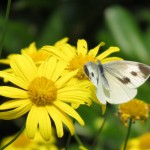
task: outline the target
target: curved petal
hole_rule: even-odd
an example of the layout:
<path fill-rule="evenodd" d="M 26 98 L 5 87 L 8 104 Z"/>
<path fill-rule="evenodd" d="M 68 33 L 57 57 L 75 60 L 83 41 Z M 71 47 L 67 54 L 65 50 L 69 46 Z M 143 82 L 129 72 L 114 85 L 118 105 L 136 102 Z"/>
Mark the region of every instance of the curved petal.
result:
<path fill-rule="evenodd" d="M 99 55 L 98 54 L 97 59 L 101 60 L 107 57 L 108 56 L 112 53 L 120 51 L 121 50 L 117 47 L 109 47 L 109 49 L 108 49 Z"/>
<path fill-rule="evenodd" d="M 39 129 L 40 133 L 44 140 L 49 141 L 51 137 L 51 123 L 50 118 L 47 111 L 46 107 L 39 107 L 38 110 L 40 112 L 38 117 L 39 123 Z"/>
<path fill-rule="evenodd" d="M 28 114 L 26 124 L 26 128 L 27 136 L 32 139 L 34 138 L 38 127 L 38 120 L 39 114 L 42 112 L 39 112 L 38 107 L 37 108 L 34 104 Z"/>
<path fill-rule="evenodd" d="M 82 89 L 81 91 L 81 88 L 73 87 L 65 87 L 63 88 L 58 90 L 57 93 L 57 100 L 63 101 L 71 103 L 85 104 L 86 102 L 89 106 L 91 104 L 91 100 L 90 99 L 92 95 L 90 92 L 90 90 L 86 90 Z"/>
<path fill-rule="evenodd" d="M 18 99 L 20 100 L 14 99 L 14 100 L 10 100 L 6 102 L 4 102 L 4 103 L 0 105 L 0 110 L 3 110 L 16 108 L 22 106 L 20 107 L 24 107 L 25 104 L 25 106 L 30 103 L 32 102 L 28 99 Z"/>
<path fill-rule="evenodd" d="M 46 76 L 47 78 L 51 78 L 55 70 L 57 62 L 57 59 L 54 57 L 50 57 L 46 60 L 39 66 L 38 71 L 38 76 Z"/>
<path fill-rule="evenodd" d="M 90 56 L 96 57 L 97 54 L 101 46 L 104 46 L 106 44 L 103 42 L 102 41 L 99 45 L 89 51 L 88 54 Z"/>
<path fill-rule="evenodd" d="M 23 54 L 25 55 L 16 55 L 12 57 L 10 65 L 11 65 L 11 67 L 17 76 L 18 76 L 27 83 L 29 83 L 36 77 L 37 73 L 37 68 L 34 63 L 31 57 L 27 55 Z"/>
<path fill-rule="evenodd" d="M 15 109 L 3 112 L 0 112 L 0 119 L 8 120 L 15 119 L 23 115 L 28 112 L 31 108 L 32 106 L 31 102 L 27 101 L 27 102 L 23 104 L 25 105 L 15 108 Z"/>
<path fill-rule="evenodd" d="M 68 57 L 63 53 L 64 52 L 59 49 L 54 47 L 55 46 L 50 46 L 46 45 L 48 46 L 43 46 L 41 49 L 47 52 L 56 57 L 60 60 L 67 61 L 68 59 Z"/>
<path fill-rule="evenodd" d="M 72 107 L 65 103 L 60 101 L 54 101 L 54 104 L 61 110 L 70 116 L 74 118 L 82 125 L 84 125 L 84 121 L 83 120 L 79 115 Z"/>
<path fill-rule="evenodd" d="M 46 106 L 48 112 L 50 116 L 54 122 L 56 127 L 56 130 L 58 137 L 62 137 L 64 133 L 63 130 L 63 125 L 60 117 L 56 112 L 54 106 Z"/>
<path fill-rule="evenodd" d="M 2 77 L 7 80 L 16 85 L 24 89 L 27 89 L 28 87 L 28 83 L 23 80 L 20 78 L 12 74 L 4 72 L 5 71 L 0 71 L 0 77 Z"/>
<path fill-rule="evenodd" d="M 87 43 L 86 41 L 82 39 L 83 40 L 78 40 L 77 45 L 77 53 L 79 56 L 81 53 L 84 57 L 87 53 L 88 48 Z"/>
<path fill-rule="evenodd" d="M 58 118 L 59 115 L 59 120 L 65 124 L 68 128 L 72 136 L 74 133 L 74 127 L 71 119 L 64 113 L 62 113 L 64 112 L 59 109 L 53 106 L 50 108 L 49 109 L 53 108 L 53 112 L 54 112 L 56 117 Z"/>
<path fill-rule="evenodd" d="M 58 89 L 64 86 L 65 83 L 67 82 L 76 75 L 78 71 L 76 71 L 78 70 L 67 73 L 57 80 L 55 83 Z"/>
<path fill-rule="evenodd" d="M 102 62 L 102 64 L 113 61 L 120 60 L 124 60 L 122 58 L 116 57 L 106 57 L 108 58 L 104 58 L 101 62 Z"/>
<path fill-rule="evenodd" d="M 76 55 L 75 49 L 70 45 L 68 44 L 64 44 L 59 47 L 63 53 L 64 53 L 67 58 L 66 60 L 65 58 L 65 61 L 69 61 L 75 57 Z"/>
<path fill-rule="evenodd" d="M 60 79 L 60 75 L 61 77 L 64 70 L 66 67 L 66 63 L 63 61 L 58 61 L 56 65 L 55 69 L 51 77 L 51 80 L 56 81 L 59 77 Z"/>
<path fill-rule="evenodd" d="M 0 86 L 0 95 L 5 97 L 14 98 L 28 98 L 29 97 L 27 91 L 17 88 L 13 87 L 5 86 Z"/>

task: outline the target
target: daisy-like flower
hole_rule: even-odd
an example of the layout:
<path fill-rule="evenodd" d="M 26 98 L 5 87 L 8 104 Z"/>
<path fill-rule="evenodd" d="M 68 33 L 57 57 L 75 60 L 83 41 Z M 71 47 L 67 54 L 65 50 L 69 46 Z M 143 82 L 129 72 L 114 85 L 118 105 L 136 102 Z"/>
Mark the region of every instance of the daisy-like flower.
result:
<path fill-rule="evenodd" d="M 149 116 L 149 105 L 146 103 L 142 101 L 137 99 L 134 99 L 126 103 L 119 105 L 118 112 L 118 113 L 120 116 L 120 118 L 125 126 L 127 126 L 127 123 L 128 119 L 132 119 L 133 123 L 134 122 L 137 120 L 145 121 Z"/>
<path fill-rule="evenodd" d="M 89 100 L 90 96 L 89 90 L 85 88 L 81 88 L 85 83 L 81 81 L 80 85 L 76 84 L 77 85 L 71 84 L 71 79 L 76 75 L 77 71 L 73 71 L 66 74 L 62 74 L 66 66 L 65 62 L 59 61 L 54 57 L 50 57 L 46 60 L 38 67 L 35 64 L 31 58 L 27 55 L 16 55 L 11 58 L 10 66 L 14 73 L 15 74 L 3 72 L 5 71 L 0 71 L 0 77 L 5 78 L 17 87 L 5 86 L 0 86 L 0 95 L 6 97 L 12 99 L 0 105 L 0 119 L 8 120 L 17 118 L 29 112 L 27 116 L 26 125 L 26 131 L 29 138 L 34 138 L 34 137 L 38 128 L 42 137 L 46 140 L 50 140 L 51 134 L 51 120 L 53 120 L 56 127 L 56 131 L 59 138 L 63 136 L 63 123 L 68 127 L 72 135 L 74 134 L 74 128 L 72 120 L 69 116 L 74 118 L 82 125 L 84 125 L 84 122 L 77 112 L 68 104 L 72 103 L 79 104 L 84 104 L 86 103 L 90 105 L 91 101 Z"/>
<path fill-rule="evenodd" d="M 50 141 L 46 141 L 41 137 L 39 132 L 38 131 L 34 139 L 29 139 L 24 131 L 12 144 L 11 144 L 5 149 L 8 150 L 42 150 L 40 149 L 45 150 L 58 150 L 58 147 L 54 144 L 56 144 L 56 139 L 54 135 L 53 130 L 52 131 L 52 135 Z M 1 146 L 5 145 L 9 142 L 14 138 L 15 138 L 16 135 L 12 135 L 12 136 L 5 137 L 2 141 Z"/>
<path fill-rule="evenodd" d="M 78 72 L 76 76 L 76 78 L 80 80 L 87 79 L 86 75 L 84 74 L 83 67 L 86 62 L 91 61 L 95 62 L 98 60 L 99 60 L 103 63 L 105 63 L 114 60 L 119 60 L 122 58 L 114 57 L 106 57 L 108 56 L 112 53 L 120 51 L 118 47 L 111 47 L 104 52 L 99 55 L 98 56 L 98 52 L 101 46 L 102 46 L 106 43 L 102 42 L 97 46 L 94 48 L 90 50 L 88 50 L 88 46 L 86 41 L 84 40 L 78 40 L 77 47 L 78 48 L 76 48 L 72 46 L 67 43 L 64 43 L 58 48 L 51 46 L 44 46 L 40 49 L 44 49 L 42 50 L 46 51 L 52 55 L 56 56 L 59 59 L 64 61 L 68 63 L 66 70 L 71 71 L 78 70 Z"/>
<path fill-rule="evenodd" d="M 50 55 L 50 54 L 44 51 L 39 48 L 39 50 L 36 46 L 36 43 L 34 42 L 32 42 L 28 47 L 21 49 L 21 54 L 25 54 L 30 56 L 36 64 L 37 65 L 41 64 L 41 62 L 47 59 Z M 15 53 L 13 54 L 7 55 L 9 56 L 5 59 L 0 59 L 0 63 L 3 64 L 10 65 L 11 56 L 12 57 L 17 54 Z M 52 47 L 59 48 L 62 44 L 67 43 L 68 39 L 69 38 L 65 38 L 61 39 L 62 40 L 56 42 Z M 9 68 L 4 71 L 8 72 L 12 72 L 12 70 L 13 69 Z"/>
<path fill-rule="evenodd" d="M 150 150 L 150 141 L 149 143 L 150 139 L 150 133 L 146 133 L 140 136 L 129 140 L 127 145 L 126 150 Z M 121 150 L 123 150 L 122 146 L 121 145 Z"/>

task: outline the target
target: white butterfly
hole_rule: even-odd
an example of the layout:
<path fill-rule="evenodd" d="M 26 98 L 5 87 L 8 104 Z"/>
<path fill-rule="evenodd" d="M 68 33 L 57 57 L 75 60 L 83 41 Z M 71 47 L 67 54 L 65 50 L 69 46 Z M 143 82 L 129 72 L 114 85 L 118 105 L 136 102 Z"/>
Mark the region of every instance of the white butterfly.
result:
<path fill-rule="evenodd" d="M 113 104 L 117 104 L 124 103 L 132 99 L 136 96 L 137 92 L 136 88 L 143 84 L 148 78 L 150 75 L 150 66 L 141 63 L 130 61 L 119 60 L 117 61 L 113 61 L 102 65 L 100 61 L 97 62 L 97 64 L 93 62 L 87 62 L 84 66 L 84 71 L 91 81 L 96 87 L 96 95 L 98 99 L 102 104 L 106 104 L 106 102 L 112 103 Z"/>

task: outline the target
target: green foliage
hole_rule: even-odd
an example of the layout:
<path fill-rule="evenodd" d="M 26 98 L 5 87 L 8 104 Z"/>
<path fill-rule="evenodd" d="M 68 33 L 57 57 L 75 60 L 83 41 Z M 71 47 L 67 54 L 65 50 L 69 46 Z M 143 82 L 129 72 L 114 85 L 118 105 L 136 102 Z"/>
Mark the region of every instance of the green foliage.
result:
<path fill-rule="evenodd" d="M 137 2 L 133 0 L 131 2 L 123 0 L 124 6 L 120 1 L 112 2 L 112 3 L 108 1 L 104 2 L 96 0 L 92 1 L 67 0 L 61 1 L 44 0 L 40 1 L 34 0 L 23 0 L 21 1 L 13 1 L 9 18 L 7 25 L 7 30 L 3 48 L 2 57 L 3 57 L 11 53 L 20 53 L 20 49 L 28 46 L 31 42 L 35 41 L 39 48 L 40 47 L 46 44 L 52 44 L 64 37 L 68 36 L 70 40 L 70 43 L 76 45 L 76 43 L 79 38 L 83 38 L 87 40 L 89 44 L 89 48 L 92 48 L 100 42 L 103 41 L 106 43 L 105 49 L 112 45 L 120 47 L 121 51 L 118 55 L 125 59 L 142 62 L 150 65 L 150 11 L 148 8 L 147 3 L 143 4 L 143 2 Z M 97 140 L 94 150 L 115 150 L 119 149 L 121 144 L 124 142 L 127 130 L 116 115 L 117 106 L 107 106 L 107 119 L 104 127 Z M 76 124 L 76 132 L 84 143 L 86 147 L 90 148 L 90 146 L 102 122 L 104 116 L 101 113 L 101 106 L 94 104 L 90 107 L 86 106 L 81 106 L 78 111 L 85 121 L 85 126 L 83 127 Z M 134 126 L 131 130 L 131 137 L 136 136 L 149 131 L 150 120 L 148 120 L 144 125 L 138 122 L 133 125 Z M 148 82 L 139 89 L 138 97 L 150 104 L 150 82 Z M 0 39 L 2 34 L 4 26 L 3 26 L 5 10 L 5 5 L 0 3 Z M 69 150 L 75 150 L 80 146 L 72 139 Z M 65 146 L 65 139 L 61 145 Z M 13 123 L 19 126 L 18 122 Z M 137 9 L 134 8 L 136 4 Z"/>

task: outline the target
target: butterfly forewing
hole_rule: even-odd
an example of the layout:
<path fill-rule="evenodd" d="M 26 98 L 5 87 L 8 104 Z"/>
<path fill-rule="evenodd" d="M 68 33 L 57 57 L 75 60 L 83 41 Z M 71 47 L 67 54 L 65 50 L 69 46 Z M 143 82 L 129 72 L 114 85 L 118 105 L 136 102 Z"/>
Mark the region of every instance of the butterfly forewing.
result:
<path fill-rule="evenodd" d="M 118 80 L 125 85 L 131 88 L 136 88 L 143 84 L 148 78 L 150 75 L 150 67 L 147 65 L 141 63 L 130 61 L 112 61 L 114 62 L 107 63 L 103 65 L 105 70 L 105 71 L 109 72 L 112 75 Z"/>

